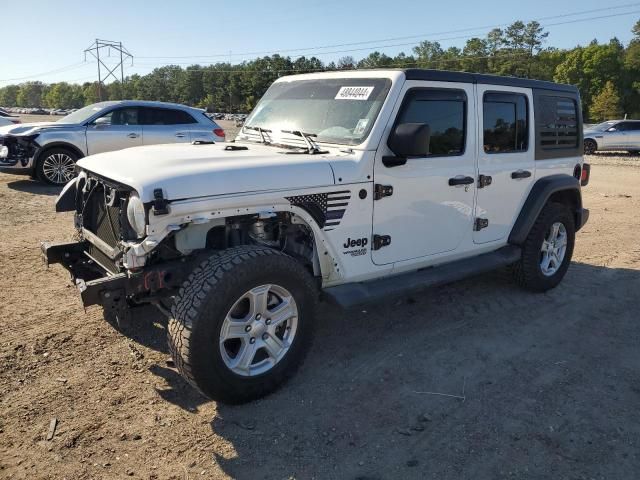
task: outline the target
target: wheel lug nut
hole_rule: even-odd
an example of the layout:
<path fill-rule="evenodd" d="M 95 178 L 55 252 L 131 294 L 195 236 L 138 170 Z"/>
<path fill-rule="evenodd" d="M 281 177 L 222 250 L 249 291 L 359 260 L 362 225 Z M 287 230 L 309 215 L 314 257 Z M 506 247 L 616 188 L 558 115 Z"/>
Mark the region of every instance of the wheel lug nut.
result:
<path fill-rule="evenodd" d="M 265 325 L 270 325 L 271 323 L 271 319 L 269 318 L 267 318 L 265 322 L 267 324 Z"/>
<path fill-rule="evenodd" d="M 268 334 L 266 333 L 265 333 L 262 335 L 262 339 L 265 340 L 269 339 L 268 338 Z"/>
<path fill-rule="evenodd" d="M 260 320 L 261 318 L 261 314 L 258 314 L 255 316 L 256 320 Z"/>
<path fill-rule="evenodd" d="M 256 340 L 254 337 L 251 337 L 250 340 L 250 344 L 254 344 Z"/>
<path fill-rule="evenodd" d="M 248 324 L 245 328 L 246 333 L 247 332 L 251 331 L 252 327 L 249 325 Z"/>

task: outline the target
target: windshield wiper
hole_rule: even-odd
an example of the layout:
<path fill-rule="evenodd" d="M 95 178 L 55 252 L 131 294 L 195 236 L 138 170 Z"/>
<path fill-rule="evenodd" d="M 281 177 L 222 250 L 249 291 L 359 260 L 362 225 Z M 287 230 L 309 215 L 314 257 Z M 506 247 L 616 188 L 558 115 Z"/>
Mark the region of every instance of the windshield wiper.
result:
<path fill-rule="evenodd" d="M 307 146 L 307 154 L 318 154 L 327 153 L 327 151 L 321 151 L 317 145 L 312 139 L 312 137 L 317 137 L 317 134 L 310 133 L 306 133 L 299 130 L 281 130 L 282 133 L 286 133 L 294 135 L 303 138 Z"/>
<path fill-rule="evenodd" d="M 265 129 L 259 126 L 250 126 L 246 125 L 242 128 L 257 131 L 259 134 L 261 139 L 261 143 L 265 144 L 269 144 L 271 142 L 266 141 L 264 134 L 265 133 L 271 133 L 272 131 L 268 129 Z"/>

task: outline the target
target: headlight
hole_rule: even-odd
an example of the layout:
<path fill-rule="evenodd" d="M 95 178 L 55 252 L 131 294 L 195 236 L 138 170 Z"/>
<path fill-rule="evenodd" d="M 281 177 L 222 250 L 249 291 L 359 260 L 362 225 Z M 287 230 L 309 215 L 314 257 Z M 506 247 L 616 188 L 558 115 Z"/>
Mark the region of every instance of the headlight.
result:
<path fill-rule="evenodd" d="M 146 221 L 146 217 L 144 205 L 136 193 L 132 193 L 129 198 L 127 208 L 127 216 L 129 223 L 138 236 L 138 238 L 142 238 L 145 233 Z"/>

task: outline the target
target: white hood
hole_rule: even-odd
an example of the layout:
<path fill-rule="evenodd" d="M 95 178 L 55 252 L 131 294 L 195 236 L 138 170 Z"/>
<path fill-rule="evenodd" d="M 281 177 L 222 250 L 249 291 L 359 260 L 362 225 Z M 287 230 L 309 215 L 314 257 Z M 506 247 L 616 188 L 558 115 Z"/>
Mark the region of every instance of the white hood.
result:
<path fill-rule="evenodd" d="M 137 147 L 85 157 L 77 163 L 81 168 L 135 189 L 144 203 L 153 200 L 153 189 L 162 189 L 164 197 L 169 200 L 228 194 L 284 189 L 288 190 L 335 184 L 334 175 L 327 155 L 283 154 L 284 148 L 254 144 L 246 145 L 248 150 L 225 151 L 228 144 L 221 143 L 212 145 L 170 144 Z"/>

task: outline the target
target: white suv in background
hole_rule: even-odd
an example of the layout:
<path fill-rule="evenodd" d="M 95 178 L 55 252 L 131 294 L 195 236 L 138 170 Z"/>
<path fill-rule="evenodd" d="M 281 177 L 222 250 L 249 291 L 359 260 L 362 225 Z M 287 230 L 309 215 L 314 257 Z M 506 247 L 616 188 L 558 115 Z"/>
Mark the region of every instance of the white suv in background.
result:
<path fill-rule="evenodd" d="M 584 134 L 584 154 L 592 154 L 598 151 L 627 151 L 633 154 L 640 154 L 640 120 L 610 120 L 585 129 Z"/>
<path fill-rule="evenodd" d="M 82 157 L 136 146 L 173 143 L 208 143 L 224 141 L 225 137 L 224 131 L 201 110 L 181 105 L 159 102 L 137 101 L 108 101 L 87 106 L 68 115 L 55 122 L 40 122 L 0 128 L 0 171 L 5 173 L 28 174 L 52 185 L 63 185 L 75 176 L 75 162 Z"/>

